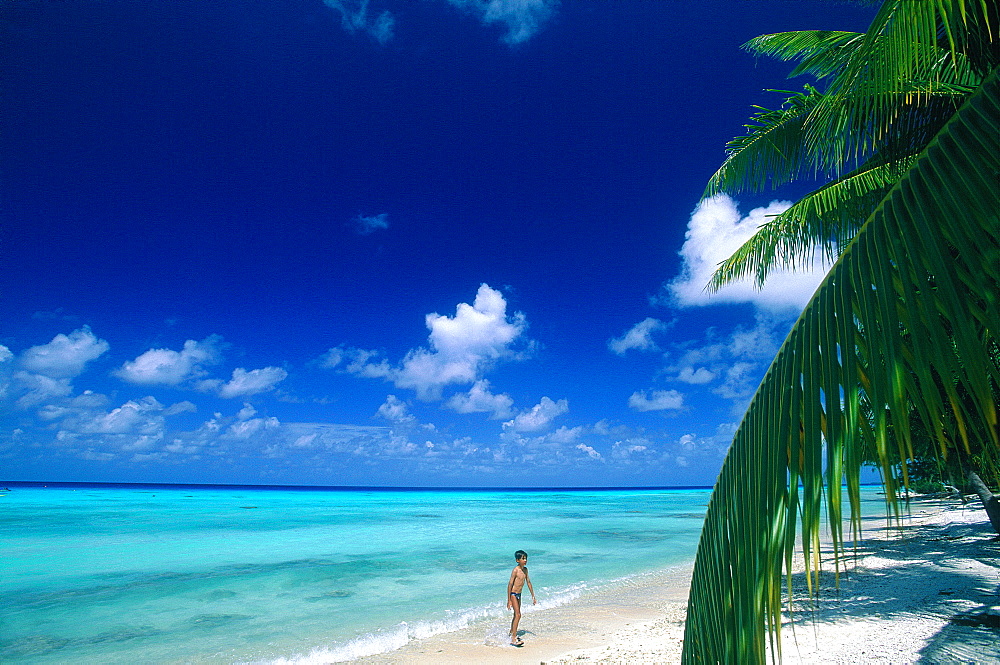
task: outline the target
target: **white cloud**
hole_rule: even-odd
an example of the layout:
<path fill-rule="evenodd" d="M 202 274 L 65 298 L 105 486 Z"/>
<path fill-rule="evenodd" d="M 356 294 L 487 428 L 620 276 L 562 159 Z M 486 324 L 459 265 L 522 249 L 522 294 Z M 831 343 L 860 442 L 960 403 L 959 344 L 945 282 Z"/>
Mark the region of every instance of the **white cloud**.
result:
<path fill-rule="evenodd" d="M 350 33 L 361 32 L 367 34 L 380 44 L 383 45 L 393 38 L 394 32 L 395 20 L 391 12 L 385 10 L 375 15 L 375 12 L 369 12 L 369 0 L 324 0 L 324 4 L 340 13 L 342 27 Z"/>
<path fill-rule="evenodd" d="M 474 384 L 468 393 L 457 393 L 451 397 L 445 405 L 450 408 L 460 413 L 469 413 L 480 412 L 491 413 L 491 418 L 496 419 L 509 418 L 512 412 L 513 400 L 508 394 L 493 394 L 490 390 L 489 380 L 481 379 Z"/>
<path fill-rule="evenodd" d="M 266 432 L 277 430 L 280 426 L 280 421 L 274 417 L 267 418 L 253 418 L 245 420 L 240 420 L 232 424 L 227 431 L 227 436 L 241 440 L 247 440 Z"/>
<path fill-rule="evenodd" d="M 109 349 L 107 341 L 96 339 L 89 327 L 85 326 L 67 335 L 58 334 L 49 343 L 29 348 L 20 356 L 20 365 L 27 371 L 55 379 L 72 378 L 81 374 L 87 363 L 99 357 Z"/>
<path fill-rule="evenodd" d="M 502 40 L 513 46 L 531 39 L 553 15 L 558 5 L 559 0 L 446 0 L 453 6 L 473 16 L 485 25 L 499 25 L 507 30 Z M 324 4 L 340 14 L 342 28 L 351 34 L 360 33 L 366 34 L 381 45 L 388 43 L 394 36 L 396 19 L 389 10 L 379 10 L 371 0 L 324 0 Z"/>
<path fill-rule="evenodd" d="M 164 416 L 170 416 L 186 412 L 197 412 L 197 406 L 191 402 L 186 400 L 173 404 L 164 411 Z"/>
<path fill-rule="evenodd" d="M 690 365 L 681 369 L 678 374 L 677 379 L 682 382 L 697 385 L 709 383 L 716 378 L 717 374 L 703 367 L 695 369 Z"/>
<path fill-rule="evenodd" d="M 129 400 L 120 406 L 109 411 L 98 410 L 96 400 L 82 401 L 78 398 L 68 403 L 66 407 L 54 410 L 48 416 L 60 419 L 56 438 L 64 446 L 83 445 L 95 445 L 118 452 L 148 450 L 162 440 L 165 426 L 164 407 L 154 397 L 148 396 L 137 400 Z"/>
<path fill-rule="evenodd" d="M 683 395 L 679 392 L 675 390 L 660 390 L 653 391 L 651 395 L 647 395 L 646 391 L 639 391 L 634 393 L 630 396 L 628 404 L 631 408 L 642 412 L 662 410 L 675 410 L 683 408 Z"/>
<path fill-rule="evenodd" d="M 113 460 L 116 456 L 112 453 L 101 453 L 97 452 L 92 449 L 89 449 L 80 453 L 79 458 L 90 461 L 106 461 Z"/>
<path fill-rule="evenodd" d="M 58 403 L 47 404 L 40 408 L 37 415 L 43 420 L 58 420 L 74 414 L 78 414 L 103 409 L 109 401 L 105 395 L 86 390 L 81 394 L 72 398 L 57 400 Z"/>
<path fill-rule="evenodd" d="M 831 266 L 818 253 L 812 269 L 793 273 L 786 270 L 773 270 L 762 289 L 758 290 L 753 281 L 741 281 L 726 286 L 715 293 L 708 293 L 704 289 L 718 265 L 730 256 L 772 216 L 779 214 L 791 206 L 788 201 L 773 201 L 766 207 L 752 209 L 746 217 L 742 217 L 735 202 L 729 196 L 721 194 L 702 201 L 694 212 L 689 222 L 686 240 L 679 253 L 684 260 L 681 275 L 664 286 L 676 304 L 683 306 L 700 306 L 716 304 L 749 303 L 768 311 L 801 310 L 809 300 Z"/>
<path fill-rule="evenodd" d="M 567 399 L 562 399 L 554 401 L 544 395 L 539 403 L 526 412 L 519 414 L 512 420 L 508 421 L 503 424 L 504 429 L 516 432 L 534 432 L 548 428 L 556 417 L 566 413 L 569 409 Z"/>
<path fill-rule="evenodd" d="M 624 355 L 628 350 L 633 349 L 645 351 L 658 351 L 658 347 L 652 338 L 652 333 L 666 328 L 666 323 L 648 316 L 644 321 L 638 323 L 620 337 L 608 340 L 608 348 L 618 355 Z"/>
<path fill-rule="evenodd" d="M 385 359 L 378 359 L 380 355 L 379 351 L 361 349 L 342 345 L 337 347 L 333 347 L 319 357 L 317 361 L 320 367 L 327 369 L 333 369 L 342 367 L 342 371 L 370 378 L 381 378 L 390 379 L 393 374 L 393 369 Z"/>
<path fill-rule="evenodd" d="M 440 399 L 442 388 L 450 384 L 474 383 L 496 362 L 503 359 L 516 359 L 523 356 L 514 350 L 513 345 L 521 336 L 527 326 L 524 316 L 518 313 L 508 317 L 506 313 L 506 302 L 500 292 L 482 283 L 472 305 L 460 302 L 453 317 L 434 313 L 426 315 L 425 321 L 429 331 L 429 346 L 410 350 L 398 366 L 392 366 L 386 361 L 373 362 L 377 352 L 355 349 L 329 350 L 320 361 L 328 366 L 336 358 L 338 364 L 345 359 L 350 359 L 345 371 L 368 377 L 380 377 L 393 382 L 397 387 L 416 390 L 418 398 L 425 400 Z"/>
<path fill-rule="evenodd" d="M 71 379 L 67 378 L 53 378 L 39 374 L 35 374 L 28 372 L 21 371 L 14 373 L 13 378 L 16 382 L 19 389 L 24 391 L 17 403 L 20 408 L 29 408 L 43 403 L 51 399 L 68 396 L 72 391 Z"/>
<path fill-rule="evenodd" d="M 243 407 L 237 414 L 236 418 L 240 421 L 244 421 L 250 419 L 257 414 L 257 410 L 249 403 L 244 403 Z"/>
<path fill-rule="evenodd" d="M 508 30 L 503 40 L 511 45 L 520 44 L 532 38 L 553 15 L 558 4 L 558 0 L 447 0 L 454 6 L 475 15 L 484 25 L 501 24 Z"/>
<path fill-rule="evenodd" d="M 595 434 L 608 437 L 620 437 L 625 436 L 629 429 L 625 424 L 613 424 L 606 419 L 602 419 L 593 425 L 592 429 Z"/>
<path fill-rule="evenodd" d="M 635 456 L 651 452 L 652 442 L 643 437 L 637 437 L 615 442 L 612 447 L 611 456 L 623 460 L 629 460 Z"/>
<path fill-rule="evenodd" d="M 570 428 L 565 426 L 561 426 L 556 430 L 548 435 L 548 440 L 556 443 L 567 444 L 574 442 L 584 433 L 584 426 L 579 426 Z"/>
<path fill-rule="evenodd" d="M 7 362 L 13 358 L 13 353 L 9 349 L 9 348 L 3 345 L 0 345 L 0 362 Z"/>
<path fill-rule="evenodd" d="M 389 228 L 388 217 L 387 213 L 370 216 L 359 215 L 353 219 L 356 232 L 362 235 L 369 235 L 379 230 L 383 230 Z"/>
<path fill-rule="evenodd" d="M 163 427 L 163 420 L 159 414 L 165 408 L 154 398 L 149 396 L 139 400 L 130 400 L 109 412 L 95 415 L 88 419 L 80 420 L 76 431 L 87 434 L 122 434 L 133 433 L 147 435 L 157 435 Z"/>
<path fill-rule="evenodd" d="M 176 439 L 164 446 L 163 450 L 170 453 L 177 454 L 193 455 L 200 451 L 200 447 L 195 445 L 187 445 L 180 439 Z"/>
<path fill-rule="evenodd" d="M 562 426 L 553 431 L 548 431 L 553 418 L 563 411 L 565 400 L 555 403 L 545 397 L 539 406 L 523 414 L 524 418 L 515 424 L 514 420 L 505 423 L 500 438 L 500 445 L 490 453 L 494 462 L 506 465 L 512 462 L 529 464 L 538 467 L 558 468 L 585 459 L 601 459 L 601 454 L 592 445 L 581 444 L 580 440 L 587 430 L 585 426 L 568 427 Z M 583 452 L 587 457 L 581 456 L 578 452 Z"/>
<path fill-rule="evenodd" d="M 287 370 L 277 367 L 266 367 L 261 369 L 247 370 L 240 368 L 235 368 L 230 381 L 219 385 L 217 381 L 208 381 L 202 382 L 202 388 L 217 387 L 219 396 L 226 399 L 230 398 L 254 395 L 271 390 L 288 376 Z"/>
<path fill-rule="evenodd" d="M 416 417 L 409 413 L 407 404 L 393 395 L 387 395 L 386 401 L 378 408 L 377 414 L 387 420 L 398 425 L 408 426 L 416 423 Z"/>
<path fill-rule="evenodd" d="M 290 446 L 294 448 L 311 448 L 319 435 L 316 433 L 306 435 L 302 435 L 296 438 Z"/>
<path fill-rule="evenodd" d="M 745 399 L 750 397 L 756 388 L 758 382 L 757 369 L 757 364 L 748 362 L 737 362 L 727 369 L 723 383 L 717 388 L 712 391 L 727 399 Z"/>
<path fill-rule="evenodd" d="M 731 335 L 728 346 L 728 351 L 732 356 L 740 358 L 756 358 L 771 359 L 776 354 L 784 335 L 779 338 L 776 333 L 775 328 L 776 321 L 770 317 L 759 314 L 756 317 L 756 325 L 750 329 L 739 327 Z"/>
<path fill-rule="evenodd" d="M 507 353 L 506 347 L 520 335 L 525 326 L 522 316 L 515 315 L 510 322 L 506 317 L 506 302 L 500 292 L 483 283 L 478 290 L 473 306 L 463 303 L 458 304 L 454 318 L 430 313 L 426 318 L 427 327 L 431 330 L 430 339 L 432 347 L 438 352 L 449 357 L 463 357 L 470 355 L 481 357 L 499 357 Z"/>
<path fill-rule="evenodd" d="M 728 450 L 738 425 L 736 422 L 725 422 L 718 425 L 714 434 L 701 436 L 691 433 L 682 435 L 672 447 L 671 454 L 680 456 L 676 462 L 684 466 L 694 461 L 703 460 L 721 460 Z M 678 460 L 683 458 L 684 464 Z"/>
<path fill-rule="evenodd" d="M 685 348 L 684 352 L 679 359 L 677 366 L 669 369 L 678 369 L 682 367 L 693 367 L 694 365 L 706 363 L 717 363 L 724 358 L 728 357 L 728 344 L 719 341 L 713 328 L 705 332 L 711 343 L 699 347 Z M 679 346 L 686 347 L 695 341 L 689 341 Z"/>
<path fill-rule="evenodd" d="M 189 379 L 200 377 L 205 374 L 204 366 L 216 364 L 221 361 L 221 337 L 213 335 L 201 341 L 189 340 L 185 342 L 180 352 L 165 348 L 148 350 L 132 361 L 125 362 L 114 374 L 130 383 L 144 385 L 177 385 Z"/>
<path fill-rule="evenodd" d="M 335 368 L 341 364 L 345 357 L 345 349 L 342 347 L 332 347 L 317 360 L 321 368 L 331 369 Z"/>
<path fill-rule="evenodd" d="M 756 322 L 753 327 L 737 326 L 727 337 L 723 337 L 713 330 L 705 332 L 709 342 L 699 346 L 690 346 L 695 342 L 687 342 L 678 345 L 683 351 L 674 362 L 667 364 L 664 369 L 678 381 L 694 385 L 704 385 L 715 384 L 711 391 L 725 399 L 739 400 L 733 408 L 741 408 L 744 402 L 753 392 L 767 363 L 773 358 L 790 324 L 788 319 L 758 310 L 755 315 Z"/>
<path fill-rule="evenodd" d="M 75 322 L 81 318 L 75 315 L 67 314 L 65 308 L 59 307 L 52 311 L 37 311 L 33 313 L 31 318 L 34 320 L 49 321 L 58 321 Z"/>

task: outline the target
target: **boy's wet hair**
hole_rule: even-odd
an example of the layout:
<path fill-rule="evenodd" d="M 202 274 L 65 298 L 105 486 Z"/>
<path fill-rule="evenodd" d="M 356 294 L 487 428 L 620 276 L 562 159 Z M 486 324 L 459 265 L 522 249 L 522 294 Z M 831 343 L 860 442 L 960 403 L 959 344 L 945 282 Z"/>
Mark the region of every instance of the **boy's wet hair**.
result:
<path fill-rule="evenodd" d="M 520 560 L 527 557 L 527 553 L 525 551 L 521 550 L 517 550 L 515 553 L 515 560 Z"/>

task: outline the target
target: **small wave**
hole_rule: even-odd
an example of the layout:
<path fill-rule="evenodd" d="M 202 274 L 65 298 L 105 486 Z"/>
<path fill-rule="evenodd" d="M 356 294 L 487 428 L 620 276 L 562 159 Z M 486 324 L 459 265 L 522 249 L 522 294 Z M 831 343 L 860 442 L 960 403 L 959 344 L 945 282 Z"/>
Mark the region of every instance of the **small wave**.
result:
<path fill-rule="evenodd" d="M 533 605 L 525 598 L 522 605 L 522 613 L 527 614 L 536 611 L 551 609 L 565 605 L 579 598 L 584 591 L 591 587 L 585 583 L 579 583 L 558 591 L 554 591 L 547 589 L 542 590 L 542 598 L 537 605 Z"/>
<path fill-rule="evenodd" d="M 313 649 L 308 654 L 268 661 L 269 665 L 316 665 L 327 663 L 344 662 L 390 652 L 401 648 L 411 641 L 425 639 L 442 634 L 460 631 L 482 620 L 507 617 L 510 613 L 502 603 L 498 602 L 490 605 L 449 612 L 445 619 L 431 621 L 403 622 L 392 628 L 371 632 L 342 643 Z M 542 598 L 536 606 L 527 601 L 521 610 L 526 614 L 562 606 L 574 601 L 589 587 L 582 583 L 564 589 L 556 590 L 542 589 Z M 486 635 L 486 642 L 490 643 L 490 635 Z"/>
<path fill-rule="evenodd" d="M 289 659 L 281 658 L 270 661 L 270 665 L 308 665 L 349 661 L 355 659 L 389 652 L 403 647 L 410 639 L 408 626 L 404 623 L 394 629 L 366 634 L 342 644 L 331 647 L 316 648 L 306 655 L 293 657 Z"/>

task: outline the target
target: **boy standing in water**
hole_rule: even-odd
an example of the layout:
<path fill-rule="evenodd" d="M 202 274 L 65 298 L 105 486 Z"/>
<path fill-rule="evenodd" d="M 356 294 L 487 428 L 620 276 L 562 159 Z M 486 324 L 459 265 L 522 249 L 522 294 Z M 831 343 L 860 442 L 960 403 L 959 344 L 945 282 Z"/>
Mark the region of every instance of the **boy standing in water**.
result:
<path fill-rule="evenodd" d="M 525 644 L 517 636 L 518 623 L 521 617 L 521 595 L 524 584 L 527 583 L 534 604 L 538 604 L 535 596 L 526 565 L 528 556 L 522 549 L 514 553 L 517 565 L 513 568 L 507 588 L 507 608 L 512 609 L 514 613 L 510 631 L 511 645 L 521 647 Z"/>

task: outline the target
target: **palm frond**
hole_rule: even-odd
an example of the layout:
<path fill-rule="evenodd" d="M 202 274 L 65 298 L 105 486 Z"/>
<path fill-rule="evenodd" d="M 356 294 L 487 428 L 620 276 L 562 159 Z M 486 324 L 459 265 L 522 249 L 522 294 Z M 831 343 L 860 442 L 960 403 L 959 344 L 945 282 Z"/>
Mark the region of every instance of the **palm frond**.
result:
<path fill-rule="evenodd" d="M 828 261 L 833 262 L 854 236 L 869 213 L 913 164 L 915 158 L 911 155 L 886 163 L 875 159 L 855 171 L 808 194 L 762 227 L 728 258 L 719 265 L 705 289 L 712 293 L 726 284 L 751 277 L 761 287 L 773 269 L 812 269 L 817 248 Z"/>
<path fill-rule="evenodd" d="M 786 183 L 809 171 L 810 165 L 804 162 L 804 151 L 803 129 L 805 120 L 818 103 L 822 96 L 813 86 L 806 86 L 804 92 L 791 92 L 779 109 L 770 109 L 757 106 L 750 124 L 744 125 L 750 132 L 727 143 L 728 158 L 709 181 L 704 196 L 708 197 L 720 192 L 756 191 Z"/>
<path fill-rule="evenodd" d="M 967 37 L 972 32 L 994 34 L 997 28 L 995 2 L 984 0 L 896 0 L 884 3 L 870 27 L 839 71 L 829 77 L 824 99 L 806 123 L 806 141 L 810 152 L 830 156 L 824 165 L 828 167 L 847 157 L 856 160 L 865 159 L 885 137 L 902 134 L 898 122 L 911 116 L 904 112 L 904 106 L 922 105 L 943 92 L 959 94 L 944 116 L 949 116 L 962 101 L 961 91 L 975 89 L 981 82 L 985 71 L 981 65 L 995 59 L 996 49 Z"/>
<path fill-rule="evenodd" d="M 803 93 L 790 93 L 780 108 L 772 110 L 757 106 L 748 133 L 729 142 L 727 160 L 710 180 L 704 196 L 720 192 L 759 191 L 805 177 L 837 179 L 879 154 L 885 161 L 920 152 L 982 80 L 971 56 L 927 35 L 942 17 L 927 8 L 936 2 L 898 0 L 884 4 L 869 33 L 802 31 L 762 35 L 743 46 L 759 54 L 800 61 L 791 76 L 807 73 L 829 80 L 828 91 L 821 92 L 808 84 Z M 915 22 L 920 29 L 906 27 Z"/>
<path fill-rule="evenodd" d="M 789 335 L 767 373 L 739 427 L 710 501 L 692 580 L 685 634 L 683 662 L 764 662 L 769 654 L 779 657 L 782 568 L 788 569 L 798 526 L 810 584 L 817 580 L 818 532 L 824 500 L 830 516 L 835 553 L 844 553 L 839 490 L 846 481 L 852 525 L 857 528 L 861 446 L 872 446 L 880 460 L 889 501 L 895 502 L 896 467 L 909 454 L 909 419 L 914 412 L 937 437 L 977 437 L 994 468 L 1000 463 L 1000 435 L 995 397 L 1000 387 L 996 348 L 1000 329 L 1000 192 L 995 184 L 1000 167 L 1000 84 L 995 70 L 943 129 L 878 206 L 835 265 Z M 940 427 L 946 416 L 959 423 L 959 434 Z M 967 396 L 961 408 L 954 408 L 957 393 Z"/>
<path fill-rule="evenodd" d="M 847 63 L 863 39 L 863 33 L 835 31 L 823 31 L 813 30 L 776 33 L 759 36 L 744 44 L 743 48 L 756 54 L 768 56 L 783 60 L 801 60 L 789 75 L 789 79 L 804 74 L 809 74 L 821 79 L 840 71 Z"/>

